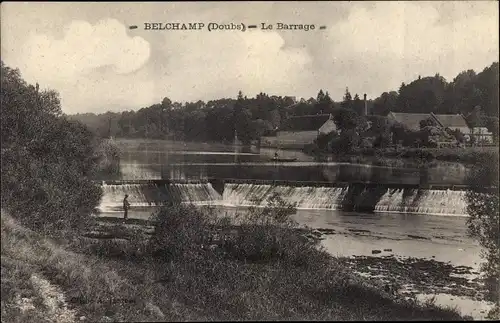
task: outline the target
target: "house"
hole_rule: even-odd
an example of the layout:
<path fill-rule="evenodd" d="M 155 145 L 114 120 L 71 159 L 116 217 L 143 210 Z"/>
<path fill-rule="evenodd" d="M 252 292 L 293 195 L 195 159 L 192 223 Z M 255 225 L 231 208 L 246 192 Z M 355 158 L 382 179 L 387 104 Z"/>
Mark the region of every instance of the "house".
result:
<path fill-rule="evenodd" d="M 307 144 L 313 143 L 316 138 L 321 134 L 327 134 L 337 130 L 337 128 L 334 122 L 331 114 L 319 114 L 315 115 L 293 116 L 286 119 L 283 124 L 278 130 L 276 134 L 276 138 L 273 140 L 274 146 L 285 148 L 301 148 Z"/>
<path fill-rule="evenodd" d="M 454 130 L 459 129 L 464 135 L 468 135 L 471 133 L 471 129 L 466 121 L 465 117 L 460 114 L 445 114 L 423 113 L 400 113 L 390 112 L 386 117 L 393 120 L 403 124 L 407 127 L 412 130 L 420 130 L 420 121 L 430 119 L 440 128 L 446 129 L 447 128 Z"/>
<path fill-rule="evenodd" d="M 437 114 L 431 113 L 427 114 L 409 113 L 400 113 L 390 112 L 386 117 L 403 124 L 412 130 L 420 130 L 420 120 L 432 119 L 439 128 L 445 129 L 447 128 L 453 131 L 458 129 L 462 134 L 463 132 L 466 141 L 470 141 L 472 133 L 477 141 L 491 143 L 493 142 L 493 134 L 484 127 L 473 127 L 469 125 L 465 117 L 461 114 Z"/>
<path fill-rule="evenodd" d="M 465 139 L 468 141 L 471 139 L 471 135 L 474 135 L 476 142 L 480 142 L 493 143 L 493 134 L 485 127 L 474 127 L 469 124 L 464 116 L 460 114 L 453 115 L 435 114 L 431 113 L 431 114 L 441 127 L 446 128 L 453 130 L 457 129 L 464 134 Z"/>
<path fill-rule="evenodd" d="M 388 116 L 386 117 L 390 119 L 398 122 L 405 125 L 405 126 L 411 130 L 419 130 L 420 128 L 420 121 L 425 120 L 431 117 L 431 115 L 426 113 L 401 113 L 389 112 Z"/>
<path fill-rule="evenodd" d="M 431 112 L 430 114 L 431 116 L 441 128 L 448 128 L 452 130 L 456 130 L 457 129 L 464 134 L 468 138 L 471 132 L 471 129 L 467 123 L 465 117 L 460 114 L 435 114 Z"/>
<path fill-rule="evenodd" d="M 494 143 L 493 142 L 493 133 L 489 131 L 488 130 L 486 127 L 473 127 L 471 130 L 471 132 L 474 136 L 478 142 Z"/>

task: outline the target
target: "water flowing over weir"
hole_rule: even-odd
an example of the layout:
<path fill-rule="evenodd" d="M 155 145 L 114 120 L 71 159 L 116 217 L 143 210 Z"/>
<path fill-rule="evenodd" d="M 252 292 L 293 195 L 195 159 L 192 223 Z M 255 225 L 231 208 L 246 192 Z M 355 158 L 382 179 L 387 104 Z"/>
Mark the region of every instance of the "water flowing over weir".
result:
<path fill-rule="evenodd" d="M 262 206 L 267 205 L 267 198 L 272 194 L 277 193 L 285 200 L 291 203 L 295 203 L 296 207 L 302 209 L 330 209 L 334 210 L 341 209 L 341 203 L 348 188 L 326 187 L 304 187 L 282 186 L 261 185 L 247 184 L 226 184 L 224 188 L 223 199 L 223 204 L 230 206 L 249 206 L 258 204 Z"/>
<path fill-rule="evenodd" d="M 465 191 L 441 190 L 410 190 L 406 191 L 401 189 L 394 189 L 388 191 L 375 206 L 374 212 L 386 212 L 409 213 L 424 214 L 447 215 L 466 215 L 466 211 L 467 205 L 465 199 Z"/>
<path fill-rule="evenodd" d="M 274 193 L 278 193 L 284 200 L 295 204 L 298 209 L 324 209 L 353 211 L 384 212 L 445 215 L 466 215 L 465 191 L 414 189 L 389 189 L 381 187 L 375 187 L 367 188 L 353 185 L 348 187 L 302 187 L 241 184 L 225 184 L 222 204 L 234 206 L 266 205 L 266 199 Z"/>
<path fill-rule="evenodd" d="M 121 212 L 124 195 L 128 194 L 132 208 L 139 207 L 157 206 L 173 202 L 227 206 L 246 206 L 257 205 L 264 206 L 268 203 L 266 199 L 277 192 L 284 200 L 295 204 L 298 209 L 320 209 L 384 213 L 388 212 L 403 213 L 466 216 L 465 191 L 444 189 L 422 189 L 413 187 L 399 188 L 392 188 L 382 185 L 351 184 L 339 187 L 332 183 L 328 186 L 308 185 L 297 186 L 289 185 L 275 185 L 240 183 L 224 183 L 214 188 L 210 182 L 204 183 L 174 183 L 158 181 L 143 183 L 123 183 L 103 184 L 103 196 L 99 209 L 103 212 Z"/>
<path fill-rule="evenodd" d="M 101 212 L 122 212 L 123 199 L 127 193 L 132 208 L 137 207 L 159 206 L 172 202 L 183 202 L 197 204 L 211 204 L 215 201 L 219 201 L 222 197 L 210 184 L 192 183 L 183 184 L 179 183 L 163 184 L 146 183 L 148 184 L 102 184 L 103 196 L 99 208 Z"/>

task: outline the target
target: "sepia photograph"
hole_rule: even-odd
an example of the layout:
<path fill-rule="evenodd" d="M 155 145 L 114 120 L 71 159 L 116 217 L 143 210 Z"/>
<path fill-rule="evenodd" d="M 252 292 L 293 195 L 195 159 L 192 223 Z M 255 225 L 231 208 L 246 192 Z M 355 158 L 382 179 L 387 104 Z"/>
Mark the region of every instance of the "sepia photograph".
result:
<path fill-rule="evenodd" d="M 1 2 L 1 323 L 41 322 L 318 321 L 500 320 L 499 111 L 499 1 L 319 1 Z"/>

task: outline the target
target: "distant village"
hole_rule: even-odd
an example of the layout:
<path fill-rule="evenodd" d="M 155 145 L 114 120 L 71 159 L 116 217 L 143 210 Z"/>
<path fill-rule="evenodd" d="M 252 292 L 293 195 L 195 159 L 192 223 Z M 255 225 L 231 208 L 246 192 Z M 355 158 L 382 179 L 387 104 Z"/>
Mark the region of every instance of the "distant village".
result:
<path fill-rule="evenodd" d="M 364 99 L 364 108 L 361 115 L 366 121 L 365 131 L 358 135 L 363 138 L 375 137 L 372 126 L 376 118 L 385 118 L 387 123 L 401 125 L 406 129 L 415 132 L 419 131 L 428 126 L 431 120 L 432 127 L 430 134 L 440 138 L 436 142 L 436 148 L 450 146 L 455 147 L 478 146 L 486 146 L 494 144 L 493 134 L 485 127 L 473 126 L 467 121 L 467 117 L 461 114 L 410 113 L 394 112 L 390 111 L 385 117 L 368 113 L 365 94 Z M 343 132 L 337 126 L 331 113 L 325 114 L 291 116 L 286 119 L 282 126 L 261 137 L 260 143 L 262 147 L 271 147 L 287 149 L 300 149 L 307 145 L 312 144 L 321 136 L 335 135 Z M 403 145 L 402 140 L 395 140 L 391 131 L 390 146 Z M 454 134 L 463 134 L 462 140 L 458 140 Z"/>

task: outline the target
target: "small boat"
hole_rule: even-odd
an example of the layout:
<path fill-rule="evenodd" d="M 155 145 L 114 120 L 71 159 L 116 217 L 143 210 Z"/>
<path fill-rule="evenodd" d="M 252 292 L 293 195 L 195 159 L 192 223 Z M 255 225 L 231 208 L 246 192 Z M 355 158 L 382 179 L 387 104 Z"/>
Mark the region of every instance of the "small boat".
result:
<path fill-rule="evenodd" d="M 274 157 L 270 160 L 278 162 L 293 162 L 297 160 L 297 158 L 284 158 Z"/>

